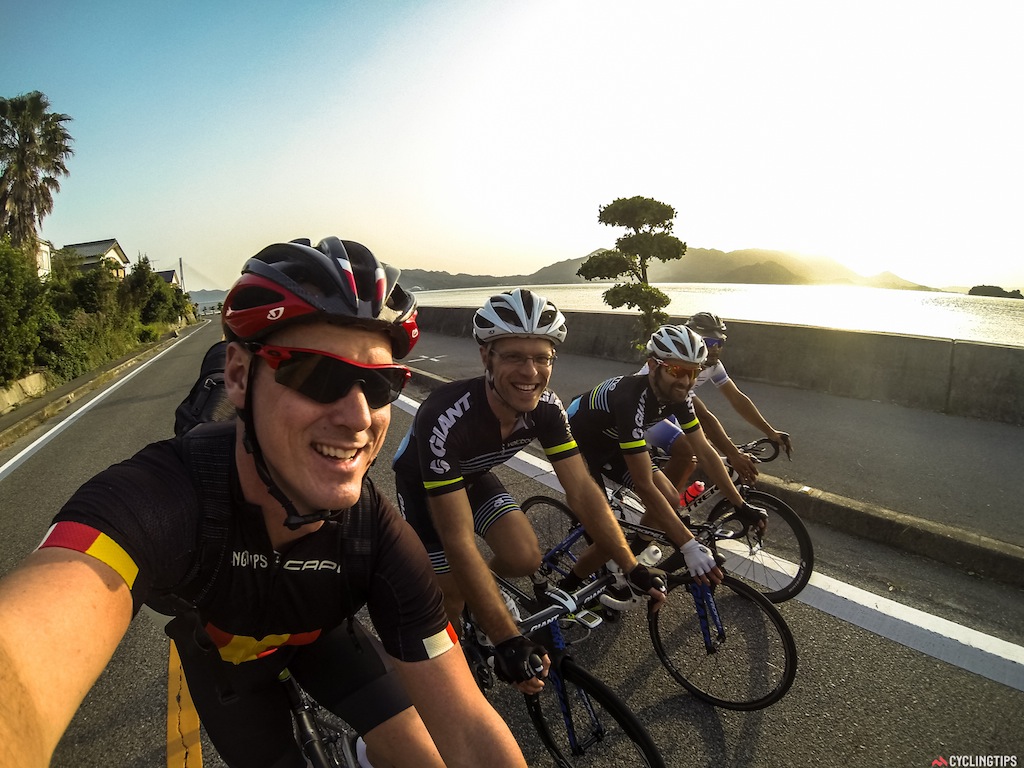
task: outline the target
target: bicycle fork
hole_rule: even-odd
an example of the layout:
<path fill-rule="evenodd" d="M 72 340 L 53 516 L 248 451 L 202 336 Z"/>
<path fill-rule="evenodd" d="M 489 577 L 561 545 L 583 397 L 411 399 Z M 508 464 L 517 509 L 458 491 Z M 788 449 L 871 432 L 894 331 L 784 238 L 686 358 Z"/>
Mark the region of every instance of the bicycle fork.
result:
<path fill-rule="evenodd" d="M 708 585 L 696 583 L 686 585 L 693 598 L 704 642 L 708 655 L 715 653 L 720 646 L 725 642 L 726 634 L 717 610 L 712 588 Z M 713 623 L 716 637 L 712 637 L 711 629 Z"/>

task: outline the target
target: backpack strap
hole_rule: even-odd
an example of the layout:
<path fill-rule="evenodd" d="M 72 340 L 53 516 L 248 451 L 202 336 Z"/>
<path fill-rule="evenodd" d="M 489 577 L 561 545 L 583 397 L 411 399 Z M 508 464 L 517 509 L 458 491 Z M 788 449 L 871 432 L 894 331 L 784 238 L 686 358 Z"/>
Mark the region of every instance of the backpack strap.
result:
<path fill-rule="evenodd" d="M 199 424 L 178 438 L 178 449 L 187 468 L 200 503 L 200 514 L 195 554 L 187 572 L 180 582 L 163 595 L 149 601 L 155 610 L 176 615 L 193 609 L 207 594 L 218 576 L 227 547 L 232 520 L 231 499 L 231 476 L 235 453 L 235 422 L 231 421 Z"/>

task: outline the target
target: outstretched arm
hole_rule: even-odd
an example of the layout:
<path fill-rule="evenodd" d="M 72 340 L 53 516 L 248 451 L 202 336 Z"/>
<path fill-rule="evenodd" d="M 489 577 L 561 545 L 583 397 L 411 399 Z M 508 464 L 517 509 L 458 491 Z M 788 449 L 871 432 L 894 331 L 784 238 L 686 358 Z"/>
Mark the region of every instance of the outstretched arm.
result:
<path fill-rule="evenodd" d="M 111 658 L 132 617 L 132 597 L 123 579 L 110 567 L 88 555 L 66 549 L 50 548 L 32 553 L 0 583 L 0 766 L 46 767 L 57 744 L 85 696 Z"/>
<path fill-rule="evenodd" d="M 789 434 L 775 429 L 762 415 L 751 399 L 737 387 L 731 379 L 724 384 L 719 389 L 740 416 L 774 442 L 781 443 L 788 456 L 792 453 L 792 445 Z"/>
<path fill-rule="evenodd" d="M 482 766 L 501 768 L 525 768 L 526 764 L 518 745 L 506 724 L 484 697 L 471 674 L 460 646 L 456 646 L 435 659 L 416 662 L 394 661 L 404 685 L 448 768 L 475 768 Z"/>
<path fill-rule="evenodd" d="M 734 444 L 717 418 L 712 414 L 698 397 L 693 396 L 692 401 L 694 409 L 707 438 L 718 451 L 726 457 L 730 465 L 735 468 L 744 482 L 753 483 L 759 473 L 751 457 L 741 452 Z"/>
<path fill-rule="evenodd" d="M 519 631 L 500 594 L 491 572 L 477 545 L 474 530 L 472 511 L 467 495 L 463 490 L 429 498 L 429 504 L 433 523 L 443 545 L 453 578 L 461 595 L 491 640 L 496 643 L 518 635 Z M 449 615 L 454 625 L 459 617 Z M 450 605 L 450 595 L 446 595 L 446 606 Z"/>
<path fill-rule="evenodd" d="M 624 573 L 628 573 L 636 564 L 636 559 L 630 550 L 623 533 L 610 508 L 605 494 L 589 473 L 581 456 L 575 455 L 553 463 L 553 468 L 560 483 L 565 491 L 567 503 L 589 535 L 598 545 L 600 561 L 589 565 L 593 566 L 587 572 L 591 572 L 609 559 L 615 560 Z"/>

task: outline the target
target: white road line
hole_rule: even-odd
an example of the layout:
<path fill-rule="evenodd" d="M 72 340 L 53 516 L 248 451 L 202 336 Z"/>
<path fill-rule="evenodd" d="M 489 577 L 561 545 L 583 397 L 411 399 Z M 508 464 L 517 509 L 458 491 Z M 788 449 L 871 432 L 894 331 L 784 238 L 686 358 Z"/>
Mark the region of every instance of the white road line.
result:
<path fill-rule="evenodd" d="M 877 595 L 815 572 L 806 587 L 795 599 L 843 620 L 932 657 L 1024 692 L 1024 647 L 1010 643 L 956 623 Z M 548 461 L 521 452 L 504 465 L 558 492 L 564 492 Z M 403 395 L 396 404 L 409 414 L 415 414 L 419 406 L 417 402 Z"/>
<path fill-rule="evenodd" d="M 76 410 L 38 438 L 3 465 L 0 469 L 0 482 L 36 452 L 70 426 L 81 416 L 117 389 L 173 348 L 179 339 L 165 349 L 118 380 L 87 403 Z"/>

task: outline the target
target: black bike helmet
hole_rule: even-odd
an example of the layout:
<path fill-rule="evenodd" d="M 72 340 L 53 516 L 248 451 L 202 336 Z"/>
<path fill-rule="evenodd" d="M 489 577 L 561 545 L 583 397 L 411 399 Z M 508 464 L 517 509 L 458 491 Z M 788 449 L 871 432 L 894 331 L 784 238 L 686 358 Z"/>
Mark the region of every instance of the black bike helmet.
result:
<path fill-rule="evenodd" d="M 709 312 L 700 312 L 693 315 L 686 323 L 686 327 L 695 331 L 705 338 L 715 338 L 724 341 L 727 339 L 725 322 L 719 317 Z"/>
<path fill-rule="evenodd" d="M 243 267 L 242 274 L 227 295 L 222 310 L 223 324 L 230 339 L 246 342 L 258 341 L 289 325 L 321 320 L 342 325 L 356 325 L 384 330 L 391 337 L 393 356 L 397 359 L 406 356 L 418 339 L 416 299 L 398 284 L 399 270 L 378 260 L 370 250 L 357 242 L 328 237 L 312 247 L 308 238 L 270 245 L 248 260 Z"/>
<path fill-rule="evenodd" d="M 231 341 L 241 342 L 251 349 L 276 331 L 291 325 L 319 321 L 384 331 L 390 337 L 393 356 L 399 358 L 406 356 L 418 339 L 416 299 L 398 285 L 399 269 L 381 263 L 364 245 L 329 236 L 313 247 L 307 238 L 270 245 L 248 260 L 223 304 L 222 319 L 226 337 Z M 306 524 L 337 518 L 344 510 L 318 510 L 306 515 L 299 514 L 294 504 L 273 479 L 257 437 L 252 411 L 256 364 L 255 354 L 249 368 L 244 407 L 238 412 L 244 427 L 244 446 L 253 457 L 257 472 L 269 492 L 283 507 L 287 516 L 284 525 L 294 530 Z"/>

